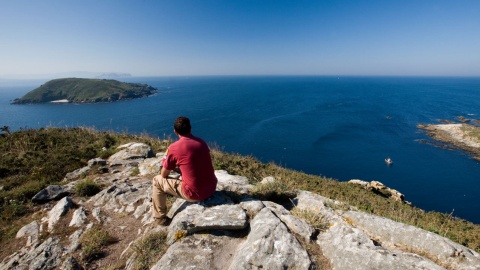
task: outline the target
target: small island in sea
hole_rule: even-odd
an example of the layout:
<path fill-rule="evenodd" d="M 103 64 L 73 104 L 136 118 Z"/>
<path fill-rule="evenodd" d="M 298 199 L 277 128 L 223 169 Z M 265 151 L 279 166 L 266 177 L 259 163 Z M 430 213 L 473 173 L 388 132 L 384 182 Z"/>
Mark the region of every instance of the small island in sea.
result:
<path fill-rule="evenodd" d="M 435 144 L 438 146 L 449 149 L 457 149 L 457 148 L 472 154 L 473 158 L 480 161 L 480 126 L 466 123 L 466 121 L 462 121 L 462 123 L 455 123 L 451 122 L 442 124 L 436 124 L 418 125 L 418 128 L 425 130 L 428 136 L 439 142 L 443 144 Z M 479 120 L 475 120 L 476 123 L 480 122 Z"/>
<path fill-rule="evenodd" d="M 13 100 L 11 104 L 22 104 L 45 103 L 49 102 L 58 103 L 87 103 L 110 102 L 134 99 L 148 96 L 157 93 L 157 89 L 147 84 L 121 82 L 116 80 L 98 79 L 72 78 L 63 78 L 49 81 L 20 98 Z"/>

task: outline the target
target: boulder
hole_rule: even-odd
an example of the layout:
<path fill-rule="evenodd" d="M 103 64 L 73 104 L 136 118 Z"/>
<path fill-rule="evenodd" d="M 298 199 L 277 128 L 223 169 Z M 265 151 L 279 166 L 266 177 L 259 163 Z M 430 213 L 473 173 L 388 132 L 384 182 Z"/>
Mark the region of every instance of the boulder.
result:
<path fill-rule="evenodd" d="M 139 174 L 143 176 L 144 175 L 149 175 L 151 176 L 159 174 L 162 167 L 162 159 L 160 158 L 147 158 L 140 163 L 138 167 L 140 173 Z"/>
<path fill-rule="evenodd" d="M 109 157 L 108 161 L 119 160 L 143 159 L 153 157 L 153 152 L 151 148 L 151 147 L 146 144 L 142 143 L 128 143 L 117 147 L 117 149 L 121 149 L 120 151 Z"/>
<path fill-rule="evenodd" d="M 70 193 L 61 186 L 59 185 L 51 185 L 38 192 L 32 199 L 32 201 L 38 203 L 42 203 L 47 202 L 53 200 L 58 200 L 70 194 Z"/>
<path fill-rule="evenodd" d="M 82 207 L 80 207 L 74 211 L 73 216 L 70 223 L 69 222 L 69 226 L 74 226 L 79 227 L 83 225 L 84 224 L 87 217 L 85 211 L 86 210 Z"/>
<path fill-rule="evenodd" d="M 425 254 L 427 258 L 432 258 L 439 264 L 453 269 L 466 270 L 480 269 L 480 255 L 476 252 L 439 235 L 416 227 L 365 213 L 353 211 L 348 211 L 343 215 L 350 219 L 359 228 L 363 230 L 372 238 L 379 242 L 384 246 L 390 249 L 395 248 L 399 248 L 403 250 L 413 250 L 419 253 Z"/>
<path fill-rule="evenodd" d="M 246 195 L 250 193 L 250 190 L 254 187 L 249 182 L 248 178 L 243 176 L 233 175 L 228 174 L 225 170 L 216 170 L 215 173 L 218 181 L 217 186 L 217 190 L 222 191 L 227 191 L 235 193 L 241 195 Z"/>
<path fill-rule="evenodd" d="M 169 227 L 167 239 L 168 243 L 172 243 L 179 239 L 179 235 L 188 235 L 199 231 L 208 230 L 241 230 L 246 228 L 248 224 L 246 213 L 239 205 L 220 205 L 207 208 L 198 204 L 191 204 L 173 218 Z"/>
<path fill-rule="evenodd" d="M 267 208 L 263 208 L 250 223 L 251 230 L 245 242 L 240 245 L 232 260 L 231 266 L 227 269 L 235 270 L 252 269 L 311 269 L 312 263 L 307 252 L 293 235 L 289 233 L 287 227 Z"/>
<path fill-rule="evenodd" d="M 217 269 L 219 270 L 226 269 L 230 266 L 233 256 L 237 247 L 242 240 L 235 237 L 230 237 L 227 235 L 199 234 L 195 234 L 186 237 L 172 244 L 167 251 L 162 257 L 150 270 L 177 269 L 187 269 L 210 270 Z"/>
<path fill-rule="evenodd" d="M 71 197 L 65 197 L 59 201 L 48 213 L 48 230 L 53 232 L 54 226 L 60 219 L 72 206 L 72 202 L 70 198 Z"/>

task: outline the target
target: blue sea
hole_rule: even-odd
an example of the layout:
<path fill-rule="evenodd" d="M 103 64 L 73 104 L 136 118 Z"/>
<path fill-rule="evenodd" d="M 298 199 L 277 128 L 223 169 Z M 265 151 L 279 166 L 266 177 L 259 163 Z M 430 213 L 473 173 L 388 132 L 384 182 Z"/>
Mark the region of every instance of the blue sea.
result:
<path fill-rule="evenodd" d="M 102 130 L 135 133 L 146 133 L 160 138 L 173 137 L 173 121 L 177 116 L 186 115 L 191 119 L 194 134 L 228 152 L 252 155 L 265 162 L 271 161 L 288 168 L 345 181 L 356 179 L 368 181 L 376 180 L 405 194 L 406 200 L 423 209 L 449 213 L 476 223 L 480 222 L 480 163 L 461 151 L 452 151 L 419 142 L 429 138 L 416 127 L 421 123 L 439 123 L 439 119 L 455 120 L 457 116 L 480 119 L 480 78 L 402 77 L 300 77 L 293 76 L 258 77 L 239 76 L 235 77 L 183 77 L 127 78 L 122 81 L 146 83 L 158 88 L 159 93 L 151 97 L 114 103 L 94 104 L 63 104 L 9 105 L 10 101 L 41 85 L 46 81 L 0 81 L 0 126 L 8 126 L 13 130 L 51 126 L 64 127 L 87 126 Z M 393 158 L 394 164 L 388 167 L 383 160 L 387 157 Z"/>

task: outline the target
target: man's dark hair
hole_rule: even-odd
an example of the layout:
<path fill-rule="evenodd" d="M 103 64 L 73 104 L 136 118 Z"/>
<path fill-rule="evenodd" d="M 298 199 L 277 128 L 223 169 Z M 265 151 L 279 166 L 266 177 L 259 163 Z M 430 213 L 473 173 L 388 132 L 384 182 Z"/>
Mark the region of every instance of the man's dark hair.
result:
<path fill-rule="evenodd" d="M 181 116 L 177 118 L 174 123 L 174 130 L 180 135 L 186 135 L 190 133 L 191 132 L 191 128 L 190 121 L 187 117 L 183 116 Z"/>

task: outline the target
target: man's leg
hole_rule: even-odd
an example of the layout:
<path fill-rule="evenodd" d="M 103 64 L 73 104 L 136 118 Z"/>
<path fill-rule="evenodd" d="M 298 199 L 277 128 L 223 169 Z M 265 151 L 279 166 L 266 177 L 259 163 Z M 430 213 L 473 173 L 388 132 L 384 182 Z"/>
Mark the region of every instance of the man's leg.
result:
<path fill-rule="evenodd" d="M 153 212 L 153 218 L 157 219 L 165 217 L 167 213 L 166 200 L 166 195 L 169 194 L 179 198 L 182 198 L 188 201 L 192 202 L 196 202 L 185 197 L 181 190 L 181 185 L 182 181 L 172 178 L 164 178 L 158 175 L 153 178 L 152 183 L 152 190 Z"/>

